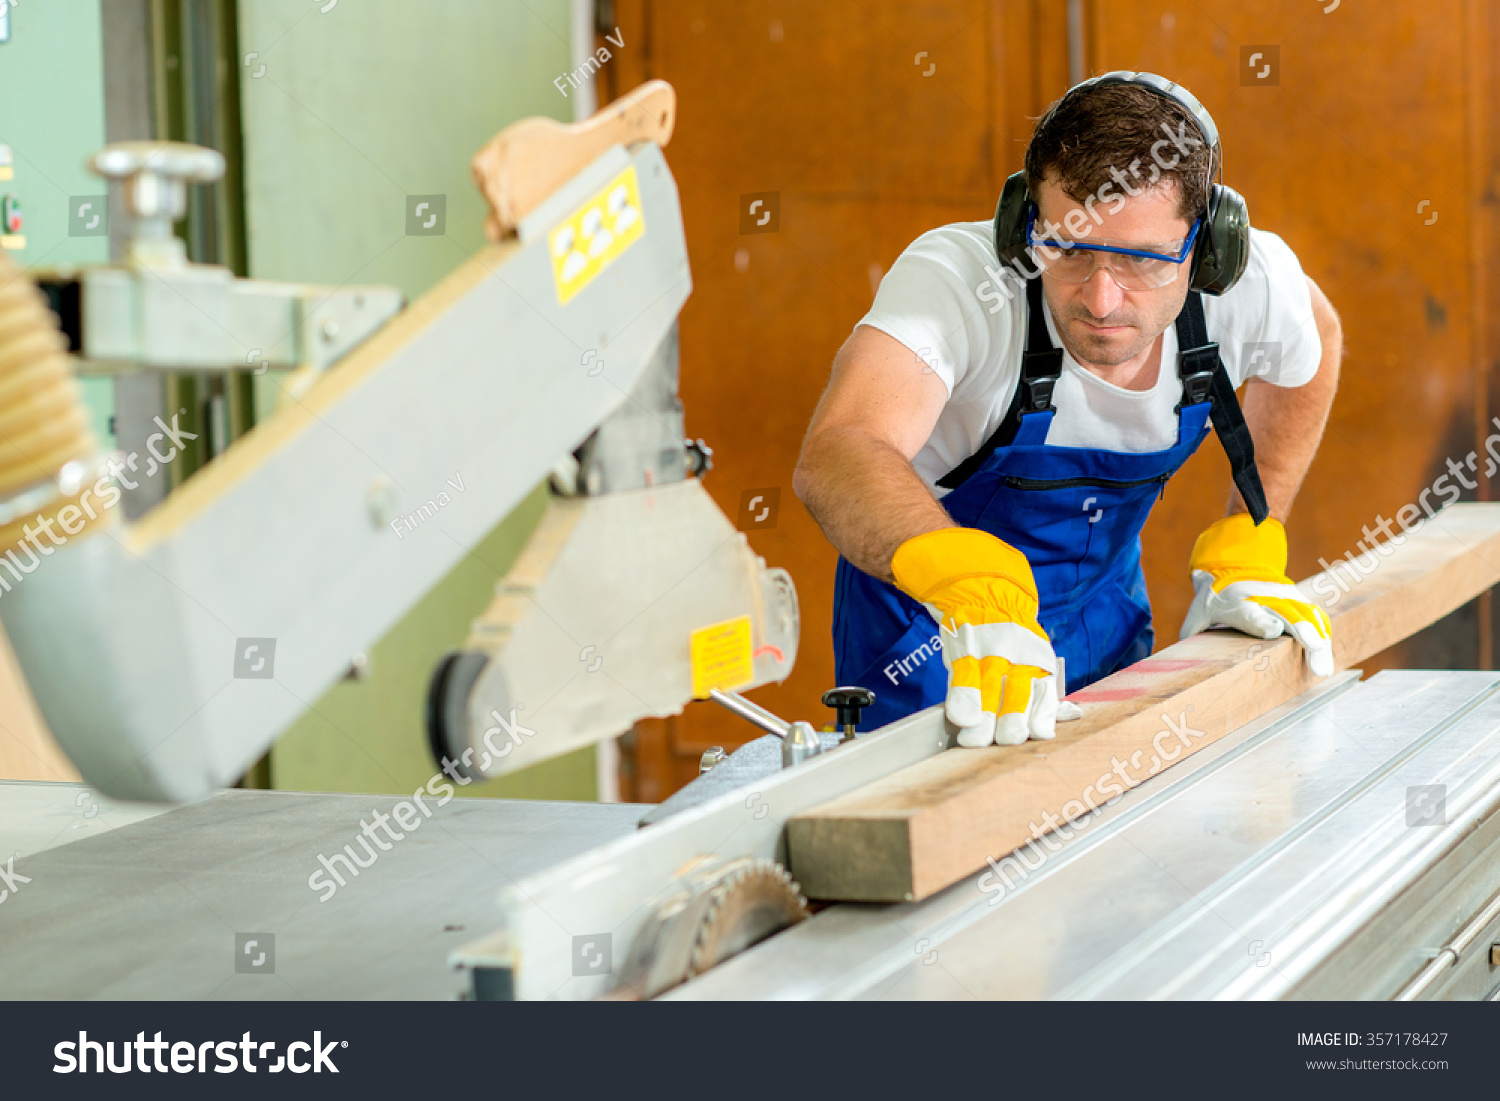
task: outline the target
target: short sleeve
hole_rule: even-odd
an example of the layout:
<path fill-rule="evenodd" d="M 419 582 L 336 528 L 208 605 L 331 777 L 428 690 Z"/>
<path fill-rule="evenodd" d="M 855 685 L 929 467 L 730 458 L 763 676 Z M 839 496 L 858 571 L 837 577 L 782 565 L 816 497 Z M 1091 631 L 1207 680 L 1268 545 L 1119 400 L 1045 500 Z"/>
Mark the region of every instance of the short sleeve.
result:
<path fill-rule="evenodd" d="M 1206 299 L 1205 307 L 1211 337 L 1219 342 L 1223 361 L 1236 387 L 1252 376 L 1282 387 L 1300 387 L 1314 378 L 1322 358 L 1321 340 L 1312 310 L 1311 295 L 1306 276 L 1294 252 L 1277 234 L 1252 228 L 1249 263 L 1240 281 L 1219 299 Z M 1224 320 L 1222 325 L 1216 324 L 1216 313 Z"/>
<path fill-rule="evenodd" d="M 860 321 L 898 340 L 932 368 L 945 385 L 951 397 L 973 365 L 989 362 L 992 347 L 1004 347 L 1009 310 L 996 312 L 991 304 L 1006 297 L 986 239 L 964 223 L 942 227 L 922 235 L 900 255 L 880 283 L 873 306 Z"/>

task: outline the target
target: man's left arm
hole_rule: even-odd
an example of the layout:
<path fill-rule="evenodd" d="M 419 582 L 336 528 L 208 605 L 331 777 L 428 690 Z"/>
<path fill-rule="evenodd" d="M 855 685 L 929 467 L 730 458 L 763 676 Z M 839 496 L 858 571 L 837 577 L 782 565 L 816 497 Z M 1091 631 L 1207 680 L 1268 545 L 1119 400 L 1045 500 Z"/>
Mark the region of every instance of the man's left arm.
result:
<path fill-rule="evenodd" d="M 1308 276 L 1312 307 L 1322 351 L 1317 373 L 1303 386 L 1292 388 L 1278 386 L 1255 377 L 1246 382 L 1242 407 L 1253 439 L 1257 463 L 1271 516 L 1285 523 L 1303 479 L 1318 449 L 1338 384 L 1343 350 L 1342 332 L 1338 316 L 1319 286 Z M 1231 489 L 1228 514 L 1247 511 L 1237 491 Z"/>
<path fill-rule="evenodd" d="M 1334 672 L 1331 624 L 1323 610 L 1303 597 L 1287 576 L 1287 543 L 1283 524 L 1320 443 L 1337 386 L 1342 354 L 1342 333 L 1336 313 L 1317 285 L 1309 278 L 1312 311 L 1320 339 L 1321 359 L 1315 375 L 1302 386 L 1287 388 L 1253 378 L 1246 383 L 1243 411 L 1255 445 L 1256 459 L 1271 516 L 1256 526 L 1237 492 L 1232 491 L 1227 515 L 1197 538 L 1189 563 L 1196 594 L 1182 628 L 1182 639 L 1213 626 L 1232 628 L 1267 640 L 1288 632 L 1304 647 L 1312 673 L 1323 677 Z"/>

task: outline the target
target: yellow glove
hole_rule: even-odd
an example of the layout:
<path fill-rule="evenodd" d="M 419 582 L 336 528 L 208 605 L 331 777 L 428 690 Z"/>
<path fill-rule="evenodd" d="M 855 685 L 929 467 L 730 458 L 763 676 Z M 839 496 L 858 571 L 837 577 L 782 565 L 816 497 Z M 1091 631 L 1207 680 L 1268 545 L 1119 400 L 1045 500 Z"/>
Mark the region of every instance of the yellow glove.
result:
<path fill-rule="evenodd" d="M 958 744 L 974 747 L 992 744 L 1018 745 L 1030 738 L 1047 739 L 1054 737 L 1059 702 L 1055 677 L 1056 659 L 1050 640 L 1038 622 L 1038 593 L 1029 563 L 1020 551 L 982 530 L 950 528 L 922 534 L 903 543 L 892 558 L 892 572 L 900 589 L 924 605 L 939 626 L 944 663 L 950 675 L 945 713 L 959 729 Z"/>
<path fill-rule="evenodd" d="M 1257 526 L 1248 514 L 1237 514 L 1217 521 L 1197 539 L 1189 562 L 1196 594 L 1179 635 L 1183 639 L 1214 626 L 1231 627 L 1258 638 L 1271 639 L 1289 632 L 1304 648 L 1310 669 L 1317 676 L 1329 676 L 1334 670 L 1330 621 L 1322 608 L 1303 597 L 1286 575 L 1287 547 L 1284 526 L 1270 517 Z"/>

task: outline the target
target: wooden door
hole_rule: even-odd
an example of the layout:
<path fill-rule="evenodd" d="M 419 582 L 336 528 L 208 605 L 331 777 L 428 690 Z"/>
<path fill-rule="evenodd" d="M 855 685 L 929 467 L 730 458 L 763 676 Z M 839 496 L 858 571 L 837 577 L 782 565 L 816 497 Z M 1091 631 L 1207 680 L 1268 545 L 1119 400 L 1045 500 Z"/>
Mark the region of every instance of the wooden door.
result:
<path fill-rule="evenodd" d="M 1494 58 L 1500 35 L 1500 9 L 1479 0 L 1395 0 L 1377 5 L 1289 0 L 1217 0 L 1188 4 L 1168 0 L 1091 0 L 1087 37 L 1091 70 L 1143 69 L 1171 75 L 1208 105 L 1221 131 L 1227 182 L 1247 197 L 1252 223 L 1282 235 L 1342 316 L 1346 354 L 1339 394 L 1324 441 L 1288 524 L 1292 576 L 1304 578 L 1359 547 L 1365 529 L 1396 513 L 1474 452 L 1483 471 L 1491 408 L 1490 377 L 1500 355 L 1494 304 L 1497 183 L 1496 130 L 1500 116 Z M 1221 510 L 1229 474 L 1221 450 L 1209 443 L 1172 482 L 1144 534 L 1145 561 L 1160 643 L 1172 641 L 1192 596 L 1182 577 L 1191 541 Z M 1366 665 L 1367 671 L 1388 667 L 1489 668 L 1493 661 L 1488 597 L 1482 598 Z M 1490 482 L 1466 475 L 1473 488 L 1452 481 L 1466 499 L 1490 499 Z"/>
<path fill-rule="evenodd" d="M 791 475 L 805 430 L 837 349 L 870 305 L 881 275 L 916 235 L 942 223 L 991 217 L 1002 179 L 1019 167 L 1033 117 L 1067 87 L 1066 0 L 944 0 L 918 5 L 896 3 L 631 0 L 615 4 L 614 21 L 625 44 L 608 68 L 601 102 L 653 76 L 669 80 L 680 95 L 677 130 L 666 152 L 680 190 L 694 284 L 681 324 L 682 385 L 690 435 L 703 437 L 715 449 L 715 467 L 704 484 L 729 516 L 744 520 L 751 545 L 769 564 L 788 568 L 797 583 L 802 619 L 800 654 L 789 681 L 750 694 L 777 714 L 825 725 L 833 719 L 818 697 L 834 683 L 830 630 L 835 553 L 791 491 Z M 738 746 L 759 732 L 710 704 L 692 704 L 680 718 L 641 724 L 626 742 L 622 791 L 626 798 L 659 800 L 697 774 L 698 758 L 709 745 Z M 760 195 L 757 222 L 774 201 L 775 229 L 741 225 L 741 212 Z M 756 495 L 776 501 L 775 513 L 756 525 L 741 507 Z"/>
<path fill-rule="evenodd" d="M 931 3 L 619 0 L 612 15 L 626 44 L 603 74 L 602 102 L 652 76 L 671 80 L 680 95 L 678 131 L 666 152 L 680 189 L 695 287 L 682 316 L 682 390 L 690 431 L 715 447 L 716 465 L 704 483 L 730 517 L 750 496 L 779 494 L 775 516 L 746 532 L 758 554 L 793 573 L 802 605 L 801 653 L 791 679 L 752 695 L 781 716 L 830 722 L 818 696 L 832 684 L 831 611 L 834 552 L 791 492 L 791 469 L 834 352 L 869 306 L 879 277 L 915 236 L 942 223 L 990 217 L 1004 176 L 1018 168 L 1036 116 L 1068 86 L 1067 0 L 935 0 Z M 1363 525 L 1393 514 L 1476 447 L 1482 459 L 1498 345 L 1494 322 L 1495 154 L 1497 12 L 1482 0 L 1395 0 L 1379 5 L 1288 0 L 1084 0 L 1086 70 L 1150 69 L 1190 87 L 1214 113 L 1226 146 L 1226 181 L 1246 195 L 1254 222 L 1283 235 L 1343 315 L 1348 353 L 1341 399 L 1290 526 L 1294 577 L 1357 547 Z M 1160 646 L 1173 641 L 1191 595 L 1185 568 L 1193 537 L 1221 513 L 1229 479 L 1222 453 L 1211 440 L 1169 488 L 1143 540 Z M 710 745 L 737 746 L 757 732 L 705 703 L 675 719 L 642 724 L 626 742 L 625 797 L 659 800 L 696 775 L 699 754 Z M 1470 606 L 1372 665 L 1490 665 L 1487 600 Z M 1247 47 L 1276 47 L 1276 83 L 1247 76 Z M 743 208 L 756 197 L 775 202 L 775 228 L 741 224 Z"/>

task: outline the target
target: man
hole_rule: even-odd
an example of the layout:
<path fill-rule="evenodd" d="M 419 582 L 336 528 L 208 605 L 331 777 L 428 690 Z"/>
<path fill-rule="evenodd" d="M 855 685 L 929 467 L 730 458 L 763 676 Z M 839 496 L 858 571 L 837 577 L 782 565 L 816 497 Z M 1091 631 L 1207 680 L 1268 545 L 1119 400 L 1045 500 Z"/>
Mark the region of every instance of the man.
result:
<path fill-rule="evenodd" d="M 841 554 L 836 581 L 834 635 L 838 683 L 870 687 L 878 697 L 863 723 L 873 728 L 943 700 L 965 747 L 1053 737 L 1060 696 L 1150 654 L 1154 637 L 1140 561 L 1139 531 L 1166 482 L 1207 435 L 1211 418 L 1236 474 L 1227 514 L 1198 538 L 1189 565 L 1196 594 L 1182 637 L 1218 625 L 1266 638 L 1292 633 L 1318 676 L 1332 672 L 1331 627 L 1321 609 L 1303 599 L 1286 576 L 1285 518 L 1318 445 L 1336 388 L 1342 343 L 1335 311 L 1280 237 L 1250 228 L 1239 196 L 1214 181 L 1221 155 L 1212 118 L 1186 91 L 1152 74 L 1112 73 L 1075 87 L 1040 118 L 1021 171 L 1008 182 L 994 223 L 950 224 L 920 236 L 887 272 L 871 309 L 839 352 L 798 462 L 793 488 Z M 1059 654 L 1068 684 L 1056 684 Z M 1244 383 L 1243 413 L 1233 392 Z"/>

